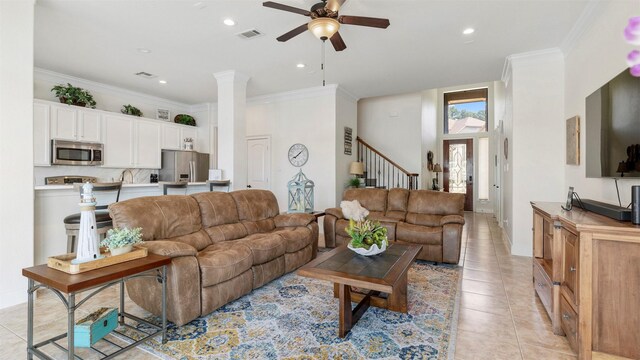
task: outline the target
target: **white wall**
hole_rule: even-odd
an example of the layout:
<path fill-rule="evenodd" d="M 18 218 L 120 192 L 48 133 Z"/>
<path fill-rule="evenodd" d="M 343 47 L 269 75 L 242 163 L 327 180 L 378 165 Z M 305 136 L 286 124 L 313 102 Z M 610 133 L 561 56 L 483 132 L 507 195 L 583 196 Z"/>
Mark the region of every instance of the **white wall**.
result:
<path fill-rule="evenodd" d="M 421 126 L 422 140 L 420 177 L 421 189 L 431 189 L 433 184 L 432 181 L 436 174 L 428 170 L 428 163 L 427 154 L 430 150 L 434 155 L 433 162 L 434 166 L 441 158 L 441 147 L 438 142 L 437 117 L 438 97 L 438 93 L 437 89 L 422 91 L 422 113 Z"/>
<path fill-rule="evenodd" d="M 422 93 L 412 93 L 408 94 L 361 99 L 358 103 L 358 135 L 366 142 L 410 173 L 421 173 L 422 157 Z"/>
<path fill-rule="evenodd" d="M 306 145 L 309 151 L 309 161 L 301 168 L 307 177 L 315 182 L 315 209 L 322 210 L 335 206 L 336 196 L 336 93 L 337 85 L 328 86 L 281 94 L 251 98 L 247 100 L 246 117 L 247 136 L 271 136 L 271 175 L 270 182 L 271 190 L 275 195 L 282 211 L 287 209 L 287 183 L 300 170 L 289 163 L 287 154 L 291 145 L 298 143 Z"/>
<path fill-rule="evenodd" d="M 507 88 L 509 101 L 507 105 L 509 114 L 505 119 L 509 144 L 509 170 L 505 177 L 510 179 L 510 185 L 504 184 L 509 193 L 505 193 L 505 201 L 510 203 L 511 209 L 505 208 L 505 216 L 508 223 L 507 232 L 512 243 L 512 254 L 531 256 L 532 250 L 532 219 L 530 201 L 561 201 L 567 192 L 563 185 L 565 159 L 564 154 L 565 135 L 563 101 L 564 91 L 564 65 L 563 54 L 557 49 L 533 53 L 513 55 L 508 58 L 510 65 L 510 77 Z"/>
<path fill-rule="evenodd" d="M 342 193 L 345 188 L 348 181 L 353 175 L 349 175 L 349 168 L 352 161 L 357 161 L 357 148 L 356 137 L 358 136 L 357 121 L 357 101 L 354 97 L 347 93 L 342 89 L 338 87 L 336 97 L 336 132 L 335 136 L 336 156 L 336 190 L 334 206 L 338 205 L 342 199 Z M 347 156 L 344 152 L 344 127 L 350 127 L 352 130 L 352 154 Z"/>
<path fill-rule="evenodd" d="M 33 163 L 29 159 L 33 159 L 33 70 L 34 0 L 6 0 L 0 2 L 0 175 L 0 242 L 0 273 L 2 277 L 0 284 L 0 309 L 26 301 L 27 279 L 21 275 L 21 269 L 33 265 L 34 243 L 34 190 L 30 180 L 33 175 Z M 20 149 L 19 155 L 14 149 Z"/>
<path fill-rule="evenodd" d="M 565 65 L 564 120 L 576 115 L 580 116 L 581 129 L 585 129 L 585 98 L 598 89 L 626 68 L 626 56 L 634 47 L 623 40 L 622 32 L 630 17 L 640 15 L 637 1 L 599 2 L 599 7 L 594 11 L 596 15 L 590 25 L 575 42 L 572 48 L 566 54 Z M 613 179 L 585 178 L 585 151 L 591 144 L 586 141 L 585 131 L 581 131 L 580 140 L 581 164 L 577 166 L 564 166 L 565 181 L 563 188 L 573 186 L 582 198 L 588 198 L 614 204 L 618 201 Z M 640 185 L 640 179 L 621 178 L 619 184 L 621 201 L 624 207 L 631 201 L 631 185 Z"/>

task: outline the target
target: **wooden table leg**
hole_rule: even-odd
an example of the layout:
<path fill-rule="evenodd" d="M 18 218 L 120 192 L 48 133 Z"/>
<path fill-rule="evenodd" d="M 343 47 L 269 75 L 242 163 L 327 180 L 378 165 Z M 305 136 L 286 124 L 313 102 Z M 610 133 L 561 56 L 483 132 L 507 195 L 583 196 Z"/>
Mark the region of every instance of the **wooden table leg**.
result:
<path fill-rule="evenodd" d="M 407 273 L 405 272 L 396 283 L 393 287 L 392 292 L 388 297 L 387 303 L 388 307 L 388 310 L 405 313 L 407 313 Z"/>
<path fill-rule="evenodd" d="M 339 337 L 343 338 L 346 337 L 352 326 L 352 312 L 351 301 L 350 286 L 342 284 L 337 284 L 339 288 Z"/>

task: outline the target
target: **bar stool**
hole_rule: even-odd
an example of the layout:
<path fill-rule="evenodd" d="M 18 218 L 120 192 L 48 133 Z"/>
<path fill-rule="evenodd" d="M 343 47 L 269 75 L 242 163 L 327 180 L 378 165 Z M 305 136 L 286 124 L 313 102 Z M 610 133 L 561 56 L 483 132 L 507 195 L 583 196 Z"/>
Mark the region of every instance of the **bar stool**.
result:
<path fill-rule="evenodd" d="M 167 195 L 168 193 L 168 189 L 185 189 L 184 192 L 185 196 L 186 195 L 188 182 L 160 182 L 159 185 L 162 189 L 163 195 Z"/>
<path fill-rule="evenodd" d="M 209 186 L 210 191 L 213 191 L 213 188 L 216 187 L 226 187 L 226 192 L 229 192 L 230 186 L 230 180 L 208 180 L 207 183 Z"/>
<path fill-rule="evenodd" d="M 67 253 L 75 252 L 76 242 L 79 235 L 80 219 L 80 213 L 76 213 L 65 217 L 63 221 L 64 222 L 67 236 Z M 114 226 L 108 212 L 108 204 L 103 205 L 97 205 L 95 210 L 97 232 L 100 237 L 105 236 L 106 232 Z M 94 193 L 116 191 L 116 197 L 115 202 L 118 202 L 122 185 L 122 182 L 113 182 L 109 183 L 96 183 L 92 184 Z M 82 186 L 85 184 L 77 183 L 73 187 L 79 189 L 81 197 L 83 191 Z"/>

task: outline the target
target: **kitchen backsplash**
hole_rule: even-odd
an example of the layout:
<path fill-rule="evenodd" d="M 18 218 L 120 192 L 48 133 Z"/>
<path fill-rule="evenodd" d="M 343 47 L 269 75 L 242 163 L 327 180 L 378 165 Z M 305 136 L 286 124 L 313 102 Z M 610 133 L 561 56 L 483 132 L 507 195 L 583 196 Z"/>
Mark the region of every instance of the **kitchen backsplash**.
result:
<path fill-rule="evenodd" d="M 102 168 L 95 166 L 51 166 L 49 167 L 34 167 L 34 186 L 45 185 L 45 177 L 58 176 L 90 176 L 97 177 L 99 182 L 109 182 L 119 180 L 122 174 L 125 169 Z M 131 176 L 128 171 L 124 177 L 123 183 L 150 183 L 150 174 L 158 174 L 158 170 L 142 169 L 131 169 Z"/>

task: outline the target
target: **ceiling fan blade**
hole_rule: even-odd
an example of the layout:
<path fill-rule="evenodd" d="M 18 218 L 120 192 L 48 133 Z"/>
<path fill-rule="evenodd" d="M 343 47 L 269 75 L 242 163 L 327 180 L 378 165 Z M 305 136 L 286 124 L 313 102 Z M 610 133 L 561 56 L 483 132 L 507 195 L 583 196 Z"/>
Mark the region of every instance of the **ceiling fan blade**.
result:
<path fill-rule="evenodd" d="M 304 24 L 284 34 L 277 38 L 278 41 L 283 42 L 287 41 L 292 38 L 302 33 L 307 30 L 308 30 L 308 24 Z"/>
<path fill-rule="evenodd" d="M 333 46 L 336 51 L 342 51 L 346 49 L 347 47 L 339 32 L 336 32 L 330 39 L 331 42 Z"/>
<path fill-rule="evenodd" d="M 388 19 L 379 18 L 375 18 L 355 16 L 339 16 L 338 21 L 342 24 L 355 25 L 372 27 L 381 28 L 387 28 L 390 24 Z"/>
<path fill-rule="evenodd" d="M 326 3 L 326 4 L 325 8 L 337 13 L 346 0 L 328 0 Z"/>
<path fill-rule="evenodd" d="M 270 1 L 266 1 L 268 2 L 263 2 L 263 6 L 272 8 L 285 11 L 291 12 L 299 14 L 306 16 L 310 16 L 310 12 L 307 10 L 302 9 L 282 4 Z"/>

